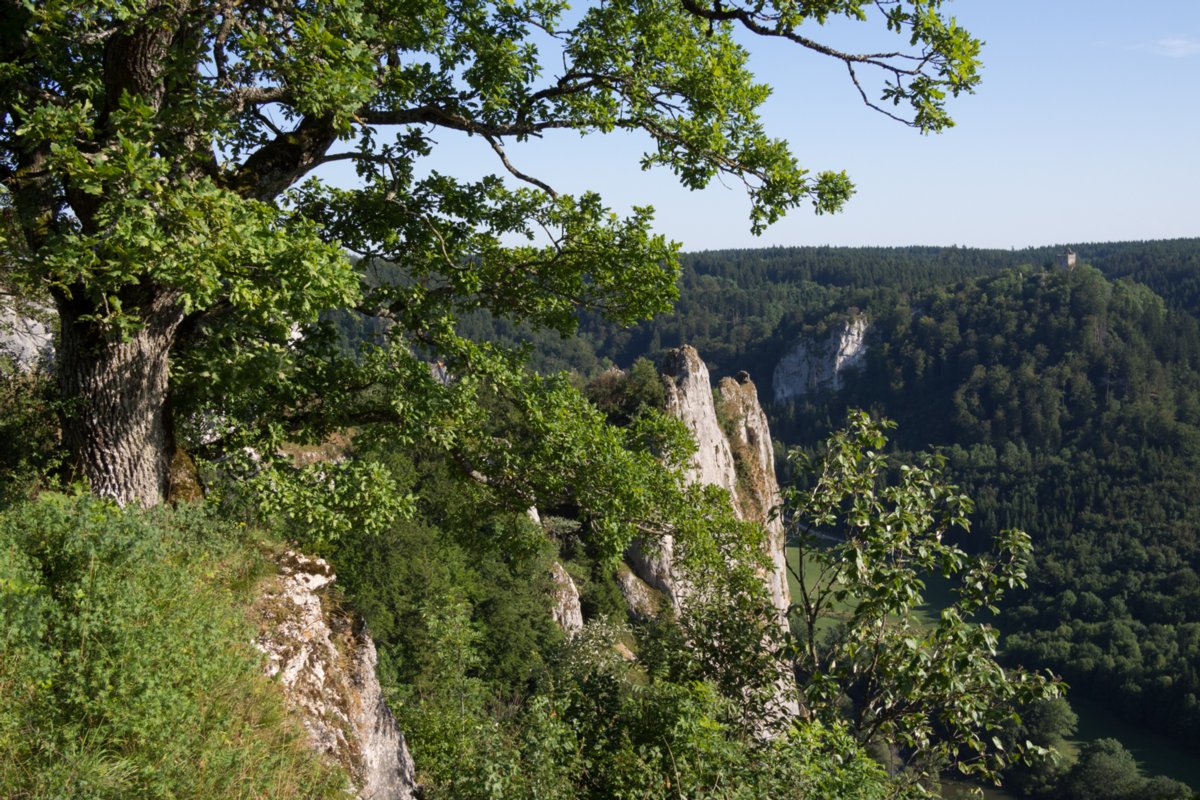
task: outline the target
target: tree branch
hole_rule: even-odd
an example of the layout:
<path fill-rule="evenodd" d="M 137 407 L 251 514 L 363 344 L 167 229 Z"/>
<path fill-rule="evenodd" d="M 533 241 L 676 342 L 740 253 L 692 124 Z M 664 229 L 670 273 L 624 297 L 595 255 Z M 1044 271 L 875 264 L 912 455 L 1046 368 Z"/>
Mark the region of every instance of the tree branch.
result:
<path fill-rule="evenodd" d="M 424 124 L 456 130 L 471 134 L 496 137 L 535 136 L 547 129 L 577 128 L 579 124 L 564 120 L 545 120 L 538 122 L 520 122 L 505 124 L 484 123 L 433 105 L 426 105 L 409 109 L 384 110 L 360 109 L 356 115 L 359 120 L 367 124 L 388 125 L 415 125 Z"/>
<path fill-rule="evenodd" d="M 259 107 L 275 103 L 290 103 L 292 99 L 291 93 L 283 87 L 269 87 L 247 86 L 232 90 L 226 95 L 231 102 L 230 106 L 231 112 L 235 114 L 240 113 L 248 107 Z"/>
<path fill-rule="evenodd" d="M 854 64 L 866 64 L 890 73 L 898 79 L 902 76 L 918 76 L 932 57 L 927 52 L 917 55 L 900 52 L 858 54 L 841 51 L 801 35 L 791 28 L 779 27 L 770 27 L 764 23 L 765 18 L 755 12 L 736 8 L 731 9 L 725 8 L 718 2 L 711 8 L 704 7 L 696 0 L 681 0 L 684 9 L 695 16 L 713 22 L 737 21 L 749 31 L 759 36 L 785 39 L 812 51 L 844 62 L 850 70 L 851 77 L 864 102 L 868 107 L 908 126 L 916 127 L 918 122 L 890 113 L 869 100 L 858 81 L 853 69 Z M 896 60 L 913 62 L 911 66 L 900 66 Z"/>
<path fill-rule="evenodd" d="M 484 137 L 491 146 L 507 170 L 518 179 L 540 188 L 553 198 L 557 198 L 558 194 L 554 189 L 544 182 L 526 174 L 517 169 L 509 160 L 504 150 L 496 138 L 485 133 Z"/>
<path fill-rule="evenodd" d="M 306 116 L 293 131 L 281 134 L 255 151 L 235 173 L 231 181 L 235 189 L 247 196 L 267 202 L 280 194 L 310 170 L 319 164 L 337 137 L 331 118 Z"/>
<path fill-rule="evenodd" d="M 892 113 L 873 102 L 869 98 L 859 81 L 852 62 L 846 62 L 847 67 L 851 80 L 865 105 L 889 118 L 907 125 L 914 125 L 913 121 L 907 119 Z"/>

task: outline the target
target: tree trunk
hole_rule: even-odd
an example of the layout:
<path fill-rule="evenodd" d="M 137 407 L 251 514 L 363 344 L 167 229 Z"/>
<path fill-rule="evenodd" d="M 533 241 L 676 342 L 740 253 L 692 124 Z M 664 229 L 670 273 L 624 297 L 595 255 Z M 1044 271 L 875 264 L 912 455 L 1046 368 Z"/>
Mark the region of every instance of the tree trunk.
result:
<path fill-rule="evenodd" d="M 95 312 L 89 305 L 65 295 L 57 298 L 61 327 L 56 366 L 66 407 L 62 415 L 64 442 L 79 474 L 89 482 L 92 493 L 112 498 L 123 506 L 133 503 L 148 507 L 159 504 L 168 496 L 170 462 L 174 450 L 173 431 L 168 404 L 168 355 L 184 313 L 175 292 L 140 288 L 140 326 L 122 338 L 104 330 L 94 321 L 80 318 Z"/>

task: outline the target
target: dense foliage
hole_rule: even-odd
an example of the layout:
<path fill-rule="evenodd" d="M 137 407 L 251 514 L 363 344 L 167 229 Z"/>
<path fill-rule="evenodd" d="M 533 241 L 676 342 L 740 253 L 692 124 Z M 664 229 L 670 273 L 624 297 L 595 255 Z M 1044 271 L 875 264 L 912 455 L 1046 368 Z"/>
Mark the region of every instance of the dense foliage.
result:
<path fill-rule="evenodd" d="M 763 725 L 778 725 L 768 710 L 779 672 L 768 634 L 777 626 L 753 557 L 762 540 L 731 517 L 726 495 L 695 491 L 685 494 L 697 517 L 675 511 L 679 568 L 708 587 L 675 617 L 664 604 L 662 617 L 628 623 L 629 611 L 614 578 L 619 565 L 576 511 L 561 506 L 540 525 L 524 513 L 504 511 L 495 487 L 466 478 L 434 450 L 419 448 L 409 453 L 359 451 L 355 457 L 380 464 L 419 499 L 414 516 L 378 533 L 361 531 L 341 538 L 331 547 L 349 601 L 362 611 L 380 649 L 380 677 L 407 736 L 428 798 L 509 798 L 714 797 L 881 798 L 895 791 L 886 775 L 837 721 L 826 725 L 782 723 L 782 737 L 763 739 Z M 592 388 L 600 402 L 629 420 L 654 413 L 652 383 L 614 377 Z M 549 569 L 557 559 L 575 579 L 587 623 L 570 638 L 551 621 L 555 592 Z"/>
<path fill-rule="evenodd" d="M 0 508 L 6 507 L 37 488 L 42 478 L 53 470 L 60 460 L 58 426 L 55 418 L 56 396 L 50 378 L 44 369 L 24 370 L 7 354 L 0 350 Z"/>
<path fill-rule="evenodd" d="M 1049 667 L 1066 677 L 1073 691 L 1099 697 L 1131 719 L 1197 742 L 1199 558 L 1197 513 L 1200 406 L 1200 342 L 1193 291 L 1200 240 L 1167 242 L 1074 245 L 1080 265 L 1070 271 L 1055 269 L 1060 247 L 1021 251 L 980 251 L 957 248 L 858 249 L 816 248 L 708 253 L 686 256 L 678 312 L 626 331 L 589 322 L 587 346 L 537 341 L 546 363 L 569 361 L 585 368 L 691 338 L 719 372 L 749 368 L 768 397 L 778 357 L 798 340 L 817 345 L 852 313 L 865 313 L 870 322 L 867 359 L 860 370 L 846 374 L 843 390 L 799 397 L 767 409 L 777 437 L 812 449 L 851 407 L 868 408 L 900 421 L 895 458 L 903 463 L 931 445 L 945 454 L 947 475 L 977 502 L 972 518 L 980 540 L 1005 527 L 1028 529 L 1036 548 L 1027 591 L 1010 594 L 1001 612 L 1009 656 L 1031 666 Z"/>
<path fill-rule="evenodd" d="M 901 420 L 902 446 L 912 449 L 930 444 L 944 448 L 952 474 L 978 502 L 975 518 L 984 531 L 1012 525 L 1028 528 L 1040 549 L 1029 592 L 1005 608 L 1009 652 L 1023 662 L 1054 667 L 1080 691 L 1117 699 L 1118 708 L 1159 728 L 1190 735 L 1200 732 L 1198 624 L 1200 620 L 1200 550 L 1197 546 L 1197 460 L 1200 456 L 1200 336 L 1195 318 L 1168 310 L 1160 298 L 1143 285 L 1106 281 L 1098 272 L 1082 266 L 1070 272 L 1009 271 L 944 290 L 931 290 L 873 316 L 875 349 L 836 402 L 886 409 Z M 818 399 L 795 407 L 795 430 L 821 415 Z"/>
<path fill-rule="evenodd" d="M 842 61 L 867 104 L 926 133 L 952 126 L 946 102 L 979 84 L 979 41 L 944 12 L 941 0 L 815 4 L 628 0 L 571 7 L 558 0 L 338 0 L 334 2 L 135 0 L 116 2 L 3 0 L 0 11 L 0 282 L 53 307 L 60 325 L 57 357 L 64 440 L 72 465 L 98 495 L 153 506 L 170 494 L 172 453 L 190 414 L 224 418 L 274 451 L 284 435 L 319 435 L 320 425 L 385 424 L 399 441 L 434 428 L 447 438 L 464 420 L 439 413 L 454 401 L 414 373 L 429 360 L 442 359 L 455 376 L 488 370 L 487 354 L 459 347 L 453 323 L 476 308 L 553 331 L 570 332 L 581 308 L 627 324 L 665 309 L 675 295 L 676 247 L 651 231 L 652 209 L 640 206 L 618 219 L 595 193 L 565 196 L 510 162 L 506 146 L 560 131 L 599 135 L 621 129 L 645 136 L 644 167 L 664 167 L 694 190 L 726 176 L 746 187 L 751 228 L 758 232 L 804 202 L 820 213 L 840 209 L 854 190 L 845 172 L 803 169 L 783 141 L 769 136 L 757 114 L 771 89 L 755 81 L 741 36 L 783 38 L 803 51 Z M 355 308 L 389 321 L 387 370 L 339 370 L 314 336 L 293 337 L 326 310 Z M 495 174 L 464 176 L 428 171 L 424 164 L 442 136 L 465 135 L 497 156 Z M 837 50 L 807 35 L 832 16 L 871 24 L 903 40 L 886 54 Z M 355 171 L 352 189 L 309 176 L 335 162 Z M 376 387 L 368 405 L 331 402 L 346 385 Z M 401 280 L 377 280 L 374 268 L 400 264 Z"/>
<path fill-rule="evenodd" d="M 582 337 L 559 339 L 484 316 L 472 316 L 463 326 L 470 335 L 491 341 L 534 341 L 534 362 L 543 370 L 576 369 L 587 375 L 609 360 L 625 367 L 640 356 L 655 357 L 665 349 L 688 343 L 697 348 L 717 375 L 747 370 L 766 388 L 782 347 L 831 316 L 858 306 L 884 312 L 916 293 L 1026 265 L 1045 269 L 1056 264 L 1063 247 L 1042 247 L 1019 250 L 989 250 L 959 247 L 846 248 L 832 247 L 775 248 L 714 251 L 681 254 L 680 296 L 672 311 L 630 327 L 611 325 L 598 316 L 585 314 L 581 324 Z M 1078 260 L 1100 269 L 1109 279 L 1129 277 L 1153 288 L 1170 308 L 1195 309 L 1190 287 L 1196 279 L 1193 267 L 1200 258 L 1200 239 L 1159 242 L 1074 244 Z M 826 431 L 841 421 L 834 415 Z"/>
<path fill-rule="evenodd" d="M 814 463 L 805 467 L 805 487 L 788 490 L 785 504 L 797 553 L 792 619 L 797 641 L 797 670 L 807 706 L 821 718 L 846 719 L 861 742 L 886 749 L 901 777 L 929 779 L 948 771 L 994 779 L 1012 765 L 1041 760 L 1048 754 L 1043 746 L 1010 736 L 1007 746 L 1000 741 L 1005 729 L 1020 722 L 1019 711 L 1054 699 L 1062 688 L 1043 675 L 1004 669 L 996 660 L 999 635 L 983 618 L 994 615 L 1005 593 L 1023 586 L 1031 551 L 1027 534 L 1007 530 L 997 537 L 992 553 L 971 557 L 951 540 L 968 530 L 971 501 L 944 480 L 938 462 L 902 467 L 894 485 L 887 482 L 886 440 L 880 427 L 860 411 L 822 446 Z M 933 624 L 921 625 L 915 610 L 925 603 L 927 581 L 948 582 L 951 596 Z"/>

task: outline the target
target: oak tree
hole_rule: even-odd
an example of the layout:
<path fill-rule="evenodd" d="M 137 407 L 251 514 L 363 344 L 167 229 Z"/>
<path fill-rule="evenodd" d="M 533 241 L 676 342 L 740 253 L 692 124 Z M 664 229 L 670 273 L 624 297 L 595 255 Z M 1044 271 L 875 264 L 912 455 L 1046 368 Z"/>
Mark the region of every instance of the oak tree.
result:
<path fill-rule="evenodd" d="M 566 331 L 584 306 L 626 322 L 665 308 L 674 295 L 674 247 L 652 232 L 649 208 L 619 220 L 594 195 L 564 196 L 508 159 L 506 145 L 559 129 L 590 133 L 640 131 L 649 143 L 642 165 L 667 167 L 693 189 L 724 175 L 745 183 L 755 231 L 807 200 L 819 211 L 838 210 L 853 190 L 844 173 L 803 170 L 782 141 L 768 137 L 756 113 L 769 92 L 747 70 L 744 36 L 781 37 L 808 51 L 841 61 L 866 102 L 926 132 L 950 125 L 944 100 L 976 86 L 979 43 L 943 12 L 941 0 L 770 0 L 615 0 L 574 9 L 554 0 L 5 0 L 0 3 L 0 186 L 6 282 L 50 299 L 60 320 L 55 367 L 65 406 L 62 431 L 73 462 L 97 494 L 152 506 L 167 495 L 182 406 L 205 409 L 207 443 L 253 421 L 277 433 L 353 407 L 363 424 L 386 421 L 412 433 L 427 426 L 449 441 L 448 408 L 467 413 L 467 396 L 445 397 L 446 381 L 431 380 L 427 364 L 440 359 L 459 377 L 492 356 L 454 339 L 454 319 L 476 307 Z M 298 332 L 329 308 L 356 308 L 388 321 L 387 356 L 376 356 L 375 371 L 357 375 Z M 422 168 L 444 130 L 468 134 L 496 155 L 497 174 L 466 182 Z M 809 36 L 831 16 L 883 24 L 901 40 L 894 53 L 840 51 Z M 359 184 L 347 190 L 305 176 L 339 160 L 354 166 Z M 881 77 L 878 94 L 867 94 L 865 72 Z"/>

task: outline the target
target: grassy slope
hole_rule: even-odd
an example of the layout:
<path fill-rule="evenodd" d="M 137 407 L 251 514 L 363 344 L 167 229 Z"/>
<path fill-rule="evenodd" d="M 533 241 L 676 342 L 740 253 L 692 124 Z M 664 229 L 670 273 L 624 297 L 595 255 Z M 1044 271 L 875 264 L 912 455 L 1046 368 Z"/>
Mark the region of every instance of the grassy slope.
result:
<path fill-rule="evenodd" d="M 249 644 L 255 634 L 244 617 L 258 577 L 270 569 L 252 532 L 197 508 L 180 511 L 126 512 L 90 498 L 45 495 L 0 513 L 0 761 L 0 796 L 7 798 L 312 798 L 341 796 L 346 777 L 321 763 L 305 745 L 301 729 L 287 714 L 280 691 L 261 673 L 261 655 Z"/>

